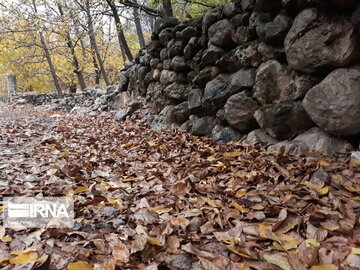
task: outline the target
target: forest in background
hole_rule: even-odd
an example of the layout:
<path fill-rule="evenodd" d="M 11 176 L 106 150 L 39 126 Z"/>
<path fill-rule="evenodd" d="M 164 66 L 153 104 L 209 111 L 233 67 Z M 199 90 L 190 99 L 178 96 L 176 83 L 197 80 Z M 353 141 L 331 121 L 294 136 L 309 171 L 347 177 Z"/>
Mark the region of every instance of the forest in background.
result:
<path fill-rule="evenodd" d="M 104 86 L 116 82 L 117 74 L 126 61 L 132 60 L 140 48 L 145 46 L 146 41 L 150 38 L 151 33 L 157 20 L 163 17 L 175 17 L 179 19 L 194 18 L 200 16 L 213 7 L 229 3 L 231 0 L 132 0 L 0 0 L 0 73 L 12 74 L 17 75 L 18 91 L 51 92 L 55 91 L 60 93 L 78 89 L 84 90 L 87 86 L 96 85 Z"/>

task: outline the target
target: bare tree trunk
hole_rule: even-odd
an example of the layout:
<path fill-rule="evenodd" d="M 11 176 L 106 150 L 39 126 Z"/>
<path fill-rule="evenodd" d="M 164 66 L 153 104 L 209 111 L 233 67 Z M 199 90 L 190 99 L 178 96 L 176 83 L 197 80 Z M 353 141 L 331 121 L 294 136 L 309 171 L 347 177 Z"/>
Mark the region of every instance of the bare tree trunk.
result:
<path fill-rule="evenodd" d="M 71 53 L 72 57 L 72 64 L 74 68 L 74 72 L 77 77 L 81 89 L 83 92 L 86 88 L 86 85 L 80 66 L 77 56 L 76 57 L 75 47 L 73 44 L 69 31 L 65 31 L 66 39 L 66 43 Z M 57 4 L 59 12 L 62 18 L 64 15 L 62 7 L 60 3 L 58 2 Z"/>
<path fill-rule="evenodd" d="M 116 6 L 113 1 L 114 0 L 106 0 L 106 1 L 112 12 L 116 25 L 117 32 L 118 36 L 119 44 L 122 51 L 123 49 L 129 61 L 132 61 L 133 60 L 133 56 L 130 49 L 128 45 L 123 31 L 122 26 L 118 12 Z"/>
<path fill-rule="evenodd" d="M 57 76 L 56 72 L 51 56 L 50 51 L 46 44 L 45 39 L 43 35 L 42 30 L 40 30 L 39 35 L 42 49 L 44 50 L 45 57 L 48 63 L 51 75 L 52 76 L 54 85 L 58 94 L 61 98 L 63 97 L 63 93 L 61 88 L 59 80 Z M 33 7 L 36 14 L 37 14 L 37 8 L 35 0 L 32 0 Z"/>
<path fill-rule="evenodd" d="M 164 17 L 173 17 L 173 11 L 172 7 L 171 0 L 162 0 L 163 5 L 163 9 Z"/>
<path fill-rule="evenodd" d="M 139 42 L 141 48 L 145 48 L 145 42 L 142 28 L 140 19 L 139 12 L 137 8 L 133 8 L 133 13 L 135 25 L 136 26 L 137 34 Z M 138 1 L 134 0 L 135 3 L 138 3 L 136 2 Z"/>
<path fill-rule="evenodd" d="M 95 35 L 94 31 L 93 26 L 92 18 L 90 10 L 90 1 L 88 0 L 86 0 L 85 5 L 86 3 L 86 11 L 87 17 L 88 31 L 90 42 L 91 43 L 94 50 L 95 55 L 97 59 L 98 65 L 99 65 L 102 76 L 106 84 L 106 85 L 110 85 L 110 83 L 106 73 L 100 53 L 99 49 L 96 42 Z"/>
<path fill-rule="evenodd" d="M 59 96 L 62 97 L 63 97 L 63 92 L 62 92 L 58 77 L 57 76 L 55 68 L 53 64 L 50 52 L 47 46 L 42 32 L 41 31 L 39 35 L 40 37 L 41 45 L 44 51 L 46 60 L 47 60 L 49 66 L 50 72 L 52 76 L 54 85 Z"/>

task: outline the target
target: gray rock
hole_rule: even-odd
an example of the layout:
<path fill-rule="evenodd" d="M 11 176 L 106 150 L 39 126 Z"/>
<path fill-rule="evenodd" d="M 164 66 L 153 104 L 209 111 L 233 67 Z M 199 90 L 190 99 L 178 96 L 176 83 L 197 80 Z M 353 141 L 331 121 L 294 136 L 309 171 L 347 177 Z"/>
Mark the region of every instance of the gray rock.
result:
<path fill-rule="evenodd" d="M 360 66 L 353 66 L 355 67 L 337 69 L 332 72 L 320 83 L 311 89 L 306 95 L 303 101 L 304 108 L 313 120 L 319 127 L 328 132 L 335 135 L 353 135 L 360 134 Z"/>
<path fill-rule="evenodd" d="M 255 129 L 257 130 L 254 130 L 248 134 L 244 141 L 253 143 L 260 142 L 265 143 L 271 145 L 278 143 L 278 140 L 267 134 L 264 130 L 260 129 Z"/>
<path fill-rule="evenodd" d="M 262 43 L 259 44 L 258 50 L 261 55 L 262 55 L 264 60 L 270 60 L 274 59 L 281 62 L 285 62 L 286 60 L 286 55 L 283 47 L 273 47 L 262 42 Z"/>
<path fill-rule="evenodd" d="M 183 31 L 182 29 L 181 35 L 181 39 L 187 41 L 191 39 L 192 37 L 196 37 L 199 34 L 196 28 L 192 26 L 188 26 L 190 27 L 186 27 Z"/>
<path fill-rule="evenodd" d="M 223 106 L 226 101 L 233 93 L 227 91 L 227 86 L 231 77 L 229 74 L 219 74 L 216 78 L 211 81 L 207 83 L 205 88 L 204 93 L 202 100 L 203 107 L 210 111 L 217 110 Z"/>
<path fill-rule="evenodd" d="M 189 66 L 188 66 L 184 57 L 182 56 L 176 56 L 172 59 L 171 64 L 172 69 L 178 72 L 185 72 L 189 70 Z"/>
<path fill-rule="evenodd" d="M 254 117 L 254 113 L 259 107 L 258 102 L 247 96 L 245 92 L 241 92 L 230 97 L 227 101 L 224 108 L 225 110 L 225 118 L 229 124 L 231 126 L 241 132 L 249 132 L 257 127 L 256 121 Z"/>
<path fill-rule="evenodd" d="M 358 35 L 355 30 L 353 25 L 346 18 L 342 18 L 337 16 L 331 17 L 324 15 L 315 9 L 307 9 L 299 13 L 295 19 L 294 23 L 285 40 L 285 49 L 289 65 L 293 69 L 308 73 L 330 68 L 339 67 L 346 65 L 352 61 L 358 53 L 356 45 L 357 45 Z"/>
<path fill-rule="evenodd" d="M 219 73 L 220 72 L 218 67 L 212 66 L 208 66 L 201 70 L 199 74 L 194 78 L 193 83 L 203 87 L 207 84 L 206 83 L 214 79 Z"/>
<path fill-rule="evenodd" d="M 162 18 L 156 21 L 154 33 L 157 34 L 159 34 L 161 31 L 162 30 L 166 28 L 171 28 L 177 25 L 180 22 L 175 18 L 171 18 L 165 17 L 167 18 Z"/>
<path fill-rule="evenodd" d="M 150 124 L 150 128 L 156 130 L 170 129 L 173 125 L 172 112 L 174 108 L 173 104 L 168 106 L 164 107 L 160 113 L 154 117 L 154 118 Z"/>
<path fill-rule="evenodd" d="M 307 92 L 315 83 L 315 82 L 311 77 L 307 76 L 298 76 L 293 72 L 292 72 L 285 66 L 281 64 L 275 60 L 270 60 L 260 65 L 256 77 L 256 82 L 254 86 L 254 92 L 253 97 L 257 99 L 259 103 L 263 105 L 271 103 L 276 100 L 283 101 L 294 101 L 304 96 Z"/>
<path fill-rule="evenodd" d="M 209 31 L 208 29 L 208 34 L 210 42 L 214 45 L 223 48 L 231 48 L 235 45 L 232 39 L 231 34 L 231 25 L 229 20 L 225 19 L 217 22 L 210 26 Z"/>
<path fill-rule="evenodd" d="M 156 58 L 152 58 L 150 62 L 150 66 L 152 69 L 156 69 L 159 63 L 160 63 L 160 59 Z"/>
<path fill-rule="evenodd" d="M 240 2 L 242 10 L 246 11 L 250 11 L 254 9 L 255 5 L 255 2 L 257 1 L 253 0 L 241 0 L 241 2 Z"/>
<path fill-rule="evenodd" d="M 151 59 L 152 59 L 150 55 L 146 53 L 146 54 L 140 57 L 140 63 L 141 65 L 150 67 L 150 63 Z"/>
<path fill-rule="evenodd" d="M 205 13 L 202 24 L 202 33 L 206 35 L 208 30 L 211 25 L 220 20 L 222 14 L 222 10 L 219 8 L 217 8 Z"/>
<path fill-rule="evenodd" d="M 177 78 L 177 73 L 174 71 L 164 70 L 161 72 L 160 81 L 163 84 L 170 84 L 174 82 L 176 82 Z"/>
<path fill-rule="evenodd" d="M 339 138 L 334 137 L 325 132 L 318 127 L 314 127 L 298 135 L 293 141 L 289 142 L 287 141 L 281 142 L 269 148 L 269 150 L 274 151 L 278 151 L 282 146 L 284 149 L 284 153 L 288 155 L 290 154 L 293 155 L 309 152 L 317 152 L 333 154 L 338 153 L 343 153 L 348 152 L 352 150 L 352 146 L 344 140 Z"/>
<path fill-rule="evenodd" d="M 167 59 L 163 61 L 163 70 L 170 70 L 172 69 L 171 64 L 172 59 L 171 61 L 171 59 Z"/>
<path fill-rule="evenodd" d="M 258 50 L 259 42 L 255 41 L 254 42 L 250 42 L 239 46 L 235 49 L 226 54 L 217 62 L 217 66 L 224 72 L 233 72 L 237 71 L 242 68 L 251 67 L 258 67 L 262 61 L 262 57 Z"/>
<path fill-rule="evenodd" d="M 234 26 L 232 29 L 232 39 L 236 44 L 241 45 L 250 41 L 252 41 L 256 39 L 257 38 L 255 28 L 253 27 L 245 26 L 241 25 L 239 26 Z"/>
<path fill-rule="evenodd" d="M 186 92 L 187 88 L 186 85 L 181 84 L 177 82 L 173 82 L 173 83 L 164 88 L 164 92 L 167 97 L 177 100 L 184 100 L 187 96 Z"/>
<path fill-rule="evenodd" d="M 115 115 L 115 120 L 117 121 L 121 121 L 125 120 L 125 119 L 127 115 L 127 111 L 126 109 L 122 109 L 118 111 Z"/>
<path fill-rule="evenodd" d="M 255 6 L 257 10 L 267 12 L 278 12 L 282 7 L 282 1 L 280 0 L 274 0 L 270 1 L 266 0 L 256 0 Z"/>
<path fill-rule="evenodd" d="M 191 113 L 197 113 L 202 107 L 202 102 L 203 90 L 199 88 L 191 88 L 188 95 L 188 106 Z"/>
<path fill-rule="evenodd" d="M 169 58 L 168 48 L 167 50 L 167 48 L 163 48 L 160 52 L 160 59 L 162 62 Z"/>
<path fill-rule="evenodd" d="M 190 114 L 190 112 L 188 106 L 188 102 L 186 101 L 175 106 L 172 111 L 172 117 L 176 123 L 181 124 L 182 124 L 186 121 L 187 121 Z"/>
<path fill-rule="evenodd" d="M 260 10 L 255 9 L 252 13 L 249 19 L 249 26 L 254 27 L 258 26 L 258 25 L 267 23 L 273 20 L 273 15 L 268 12 L 258 11 Z"/>
<path fill-rule="evenodd" d="M 225 144 L 232 141 L 239 141 L 243 136 L 242 134 L 230 127 L 225 127 L 221 125 L 217 125 L 213 128 L 212 132 L 211 137 L 220 144 Z"/>
<path fill-rule="evenodd" d="M 207 136 L 211 134 L 212 130 L 215 125 L 215 117 L 209 116 L 204 116 L 206 117 L 199 118 L 194 121 L 192 125 L 191 133 L 196 136 Z"/>
<path fill-rule="evenodd" d="M 197 37 L 192 37 L 186 46 L 185 45 L 184 51 L 184 55 L 186 59 L 190 59 L 200 50 L 201 46 L 199 44 L 199 38 Z"/>
<path fill-rule="evenodd" d="M 236 15 L 240 13 L 241 13 L 242 9 L 241 11 L 241 6 L 239 6 L 239 3 L 233 3 L 226 5 L 223 10 L 225 16 L 229 18 L 231 18 Z"/>
<path fill-rule="evenodd" d="M 224 51 L 223 49 L 216 46 L 210 45 L 204 52 L 202 56 L 201 61 L 203 67 L 210 65 L 214 65 L 221 57 L 224 53 Z"/>
<path fill-rule="evenodd" d="M 157 81 L 160 80 L 161 75 L 161 71 L 159 69 L 155 69 L 153 72 L 153 80 Z"/>
<path fill-rule="evenodd" d="M 259 36 L 262 41 L 268 44 L 276 45 L 280 45 L 283 44 L 285 38 L 292 25 L 292 19 L 289 17 L 283 14 L 278 14 L 272 22 L 270 22 L 263 24 L 259 24 L 256 28 L 257 35 Z"/>
<path fill-rule="evenodd" d="M 182 55 L 183 53 L 183 49 L 184 51 L 185 46 L 184 42 L 180 40 L 176 41 L 175 41 L 173 45 L 169 48 L 169 54 L 170 58 L 172 58 L 178 55 Z"/>
<path fill-rule="evenodd" d="M 169 41 L 173 39 L 173 33 L 171 28 L 166 28 L 161 31 L 159 35 L 159 39 L 162 45 L 165 46 L 167 45 Z"/>
<path fill-rule="evenodd" d="M 254 86 L 255 82 L 256 73 L 256 69 L 250 68 L 248 69 L 242 69 L 235 73 L 231 75 L 231 80 L 228 86 L 230 92 L 232 93 L 236 93 L 245 88 L 251 88 Z"/>
<path fill-rule="evenodd" d="M 314 126 L 313 122 L 304 109 L 300 102 L 285 102 L 287 103 L 273 104 L 275 105 L 261 107 L 260 109 L 255 112 L 254 116 L 261 128 L 265 130 L 269 134 L 273 137 L 280 139 L 287 139 L 304 131 Z"/>

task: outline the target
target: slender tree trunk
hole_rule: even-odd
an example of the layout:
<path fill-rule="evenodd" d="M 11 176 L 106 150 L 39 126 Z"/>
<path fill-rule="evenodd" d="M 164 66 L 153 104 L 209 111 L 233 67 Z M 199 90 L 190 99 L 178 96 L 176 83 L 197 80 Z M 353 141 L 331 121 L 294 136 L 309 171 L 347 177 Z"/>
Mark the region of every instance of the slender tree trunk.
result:
<path fill-rule="evenodd" d="M 137 8 L 133 8 L 133 12 L 134 20 L 137 32 L 137 34 L 139 42 L 141 48 L 145 48 L 145 42 L 142 28 L 140 18 L 139 13 Z M 136 2 L 138 1 L 134 0 L 135 3 L 138 3 Z"/>
<path fill-rule="evenodd" d="M 63 94 L 58 77 L 53 63 L 52 60 L 49 48 L 48 48 L 43 35 L 42 30 L 40 30 L 39 35 L 42 49 L 44 50 L 45 57 L 48 63 L 51 75 L 52 76 L 54 85 L 58 94 L 62 99 L 63 95 Z M 32 0 L 32 4 L 34 9 L 35 14 L 37 14 L 37 11 L 36 0 Z"/>
<path fill-rule="evenodd" d="M 173 11 L 172 7 L 171 0 L 162 0 L 163 5 L 163 9 L 164 17 L 173 17 Z"/>
<path fill-rule="evenodd" d="M 130 62 L 131 61 L 133 60 L 133 56 L 130 49 L 128 45 L 123 31 L 122 26 L 118 12 L 116 6 L 113 1 L 114 0 L 106 0 L 106 1 L 112 12 L 116 25 L 116 26 L 118 37 L 120 47 L 125 53 Z"/>
<path fill-rule="evenodd" d="M 65 31 L 66 39 L 66 43 L 71 53 L 72 57 L 72 64 L 74 68 L 74 72 L 77 77 L 81 89 L 83 92 L 86 88 L 86 84 L 83 76 L 77 56 L 76 57 L 75 47 L 73 44 L 69 31 Z M 59 12 L 62 18 L 64 15 L 63 10 L 61 5 L 58 1 L 58 4 L 57 4 Z"/>
<path fill-rule="evenodd" d="M 88 0 L 86 0 L 85 4 L 86 4 L 87 21 L 88 27 L 88 31 L 90 42 L 91 43 L 94 50 L 97 61 L 100 68 L 101 73 L 106 85 L 110 85 L 110 83 L 106 73 L 100 53 L 99 49 L 96 42 L 95 35 L 94 31 L 93 26 L 92 18 L 90 10 L 90 1 Z"/>
<path fill-rule="evenodd" d="M 55 68 L 53 64 L 50 52 L 47 46 L 42 32 L 41 31 L 39 35 L 40 37 L 41 45 L 44 51 L 46 59 L 48 63 L 51 75 L 52 75 L 54 85 L 59 96 L 62 97 L 63 97 L 63 92 L 62 92 L 58 77 L 57 76 Z"/>

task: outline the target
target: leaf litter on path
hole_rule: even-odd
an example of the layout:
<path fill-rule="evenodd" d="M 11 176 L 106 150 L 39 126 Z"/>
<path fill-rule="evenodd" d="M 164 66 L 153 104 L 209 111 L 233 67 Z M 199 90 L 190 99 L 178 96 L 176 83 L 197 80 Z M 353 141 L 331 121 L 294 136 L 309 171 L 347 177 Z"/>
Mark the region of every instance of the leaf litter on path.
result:
<path fill-rule="evenodd" d="M 360 231 L 359 220 L 360 198 L 360 162 L 349 157 L 328 157 L 320 153 L 296 156 L 284 156 L 280 153 L 267 152 L 262 146 L 237 143 L 218 145 L 206 137 L 196 137 L 184 132 L 172 130 L 156 131 L 148 129 L 141 123 L 128 121 L 118 124 L 110 114 L 93 118 L 86 115 L 73 115 L 59 112 L 51 113 L 7 107 L 0 110 L 0 184 L 1 197 L 26 196 L 73 197 L 75 205 L 75 226 L 71 229 L 33 229 L 13 230 L 0 227 L 0 267 L 4 269 L 184 269 L 257 269 L 261 270 L 276 269 L 292 270 L 313 269 L 360 269 Z"/>

